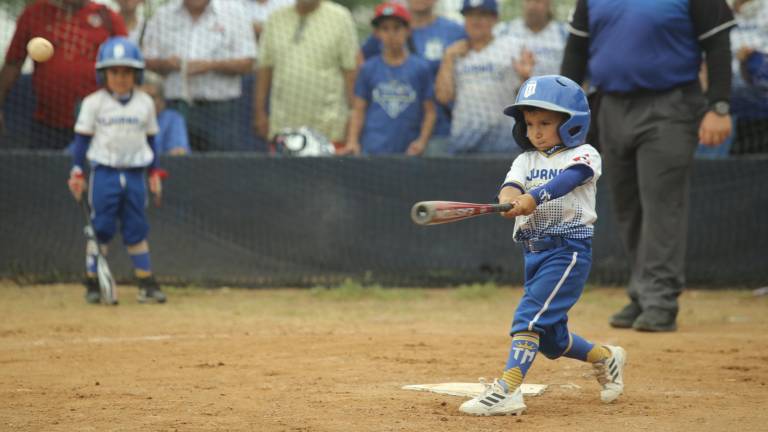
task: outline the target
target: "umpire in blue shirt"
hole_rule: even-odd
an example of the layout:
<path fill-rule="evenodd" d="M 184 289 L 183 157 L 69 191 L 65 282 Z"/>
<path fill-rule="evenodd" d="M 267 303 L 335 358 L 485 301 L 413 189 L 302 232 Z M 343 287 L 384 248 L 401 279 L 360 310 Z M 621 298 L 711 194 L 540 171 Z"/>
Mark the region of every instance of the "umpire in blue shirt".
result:
<path fill-rule="evenodd" d="M 736 25 L 732 13 L 724 0 L 578 0 L 569 27 L 569 35 L 562 66 L 562 74 L 581 84 L 589 74 L 589 82 L 602 94 L 597 122 L 605 169 L 622 239 L 630 261 L 631 275 L 628 290 L 631 303 L 611 318 L 611 326 L 646 331 L 675 331 L 679 297 L 684 285 L 689 186 L 693 157 L 698 142 L 712 146 L 720 145 L 731 132 L 729 108 L 731 75 L 729 30 Z M 699 81 L 699 70 L 705 62 L 709 86 L 704 94 Z"/>

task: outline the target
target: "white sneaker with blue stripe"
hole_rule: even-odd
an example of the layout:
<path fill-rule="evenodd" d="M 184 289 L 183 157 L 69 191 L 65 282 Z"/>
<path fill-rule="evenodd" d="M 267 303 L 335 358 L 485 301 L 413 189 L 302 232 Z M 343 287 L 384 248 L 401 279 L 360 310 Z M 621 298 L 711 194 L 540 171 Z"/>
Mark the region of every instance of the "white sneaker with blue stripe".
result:
<path fill-rule="evenodd" d="M 524 402 L 523 397 L 522 390 L 520 386 L 512 393 L 507 392 L 497 379 L 491 384 L 487 384 L 482 381 L 485 385 L 485 391 L 476 397 L 463 403 L 459 409 L 463 413 L 480 416 L 503 415 L 521 415 L 527 408 Z"/>

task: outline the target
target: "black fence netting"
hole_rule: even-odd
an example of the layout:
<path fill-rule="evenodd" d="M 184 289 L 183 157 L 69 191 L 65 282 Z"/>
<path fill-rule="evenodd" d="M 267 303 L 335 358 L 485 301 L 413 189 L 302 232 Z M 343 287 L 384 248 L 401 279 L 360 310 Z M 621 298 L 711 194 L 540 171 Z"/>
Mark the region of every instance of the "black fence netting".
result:
<path fill-rule="evenodd" d="M 272 157 L 255 154 L 210 154 L 162 160 L 172 174 L 165 186 L 163 206 L 148 208 L 151 230 L 149 239 L 154 267 L 159 278 L 167 283 L 252 286 L 307 286 L 333 284 L 348 278 L 385 285 L 414 286 L 448 285 L 489 280 L 505 283 L 522 282 L 522 250 L 511 241 L 512 223 L 492 215 L 451 224 L 423 227 L 412 224 L 409 214 L 413 202 L 424 200 L 491 202 L 510 161 L 484 158 L 302 158 Z M 84 217 L 65 187 L 71 160 L 60 153 L 0 152 L 0 277 L 32 282 L 80 280 L 84 265 Z M 768 224 L 768 188 L 768 159 L 697 161 L 693 180 L 687 268 L 688 284 L 718 286 L 739 286 L 768 283 Z M 598 193 L 598 213 L 591 280 L 595 283 L 624 283 L 629 273 L 610 209 L 611 203 L 604 183 Z M 130 278 L 130 264 L 118 237 L 112 241 L 109 260 L 119 279 Z"/>

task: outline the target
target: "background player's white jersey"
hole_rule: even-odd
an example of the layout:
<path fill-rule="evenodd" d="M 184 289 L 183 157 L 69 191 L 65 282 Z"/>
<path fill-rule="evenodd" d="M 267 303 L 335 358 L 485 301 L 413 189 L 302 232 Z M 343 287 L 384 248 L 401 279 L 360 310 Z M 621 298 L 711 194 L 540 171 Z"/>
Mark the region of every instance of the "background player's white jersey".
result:
<path fill-rule="evenodd" d="M 504 115 L 503 111 L 510 101 L 515 99 L 515 90 L 520 84 L 520 80 L 514 70 L 513 62 L 520 52 L 519 46 L 512 38 L 496 38 L 481 51 L 470 50 L 467 55 L 457 60 L 455 66 L 456 99 L 452 115 L 452 135 L 458 135 L 474 129 L 485 131 L 490 126 L 508 124 L 510 132 L 514 122 L 512 118 Z"/>
<path fill-rule="evenodd" d="M 499 23 L 494 29 L 494 35 L 498 37 L 511 37 L 520 45 L 520 49 L 525 48 L 533 53 L 535 61 L 532 76 L 559 74 L 564 50 L 568 35 L 567 31 L 562 23 L 552 20 L 542 29 L 538 32 L 531 31 L 525 24 L 523 18 L 517 18 L 507 22 Z"/>
<path fill-rule="evenodd" d="M 573 148 L 567 148 L 557 151 L 550 155 L 539 151 L 526 151 L 516 158 L 504 181 L 505 185 L 515 184 L 521 186 L 526 193 L 533 188 L 547 183 L 566 168 L 580 164 L 586 165 L 592 169 L 593 175 L 590 179 L 562 197 L 539 205 L 533 214 L 526 216 L 518 216 L 515 221 L 514 238 L 517 241 L 533 239 L 548 236 L 559 236 L 569 238 L 591 238 L 593 234 L 593 225 L 597 218 L 595 207 L 596 197 L 596 183 L 601 174 L 601 157 L 595 148 L 587 143 Z"/>
<path fill-rule="evenodd" d="M 154 103 L 150 96 L 139 90 L 135 90 L 129 102 L 125 104 L 119 103 L 105 88 L 91 94 L 84 99 L 75 127 L 75 133 L 93 136 L 86 158 L 93 163 L 118 168 L 146 167 L 153 161 L 154 155 L 148 143 L 147 136 L 158 134 L 158 127 Z"/>

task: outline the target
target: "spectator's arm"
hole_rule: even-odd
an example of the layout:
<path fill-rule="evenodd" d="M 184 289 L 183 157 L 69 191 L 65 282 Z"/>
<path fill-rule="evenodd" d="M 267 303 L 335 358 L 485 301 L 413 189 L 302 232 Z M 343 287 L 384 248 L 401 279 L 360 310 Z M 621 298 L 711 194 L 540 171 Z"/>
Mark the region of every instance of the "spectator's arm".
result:
<path fill-rule="evenodd" d="M 346 96 L 349 108 L 353 107 L 354 103 L 355 90 L 356 70 L 343 70 L 344 79 Z"/>
<path fill-rule="evenodd" d="M 425 100 L 423 103 L 424 116 L 422 122 L 419 136 L 416 141 L 410 144 L 406 152 L 409 155 L 421 155 L 425 150 L 432 134 L 436 119 L 436 110 L 434 101 L 430 100 Z"/>
<path fill-rule="evenodd" d="M 252 72 L 254 58 L 239 58 L 237 59 L 215 60 L 197 60 L 188 62 L 187 71 L 189 75 L 194 75 L 211 72 L 234 75 L 244 75 Z"/>
<path fill-rule="evenodd" d="M 254 129 L 258 135 L 268 139 L 269 127 L 269 120 L 267 112 L 267 98 L 271 86 L 272 78 L 272 67 L 258 67 L 257 74 L 256 85 L 254 89 L 254 99 L 253 103 L 254 117 Z"/>
<path fill-rule="evenodd" d="M 466 54 L 469 48 L 467 40 L 462 40 L 455 43 L 448 48 L 445 53 L 439 69 L 435 84 L 435 97 L 441 104 L 448 105 L 455 99 L 455 63 L 457 58 Z"/>
<path fill-rule="evenodd" d="M 359 140 L 360 136 L 365 120 L 365 114 L 368 104 L 366 100 L 358 96 L 354 96 L 353 108 L 350 117 L 348 128 L 347 141 L 345 147 L 338 152 L 341 154 L 359 154 L 361 151 L 361 146 Z"/>
<path fill-rule="evenodd" d="M 582 84 L 586 78 L 589 54 L 589 42 L 588 13 L 586 0 L 578 0 L 568 27 L 569 34 L 564 52 L 563 60 L 561 66 L 561 75 L 568 77 L 577 83 Z"/>
<path fill-rule="evenodd" d="M 169 58 L 148 58 L 145 60 L 146 68 L 162 75 L 166 75 L 170 73 L 179 71 L 181 68 L 181 60 L 177 57 L 171 57 Z"/>
<path fill-rule="evenodd" d="M 0 71 L 0 133 L 3 133 L 5 128 L 2 108 L 4 105 L 5 100 L 10 90 L 19 77 L 21 73 L 23 62 L 6 62 Z"/>

